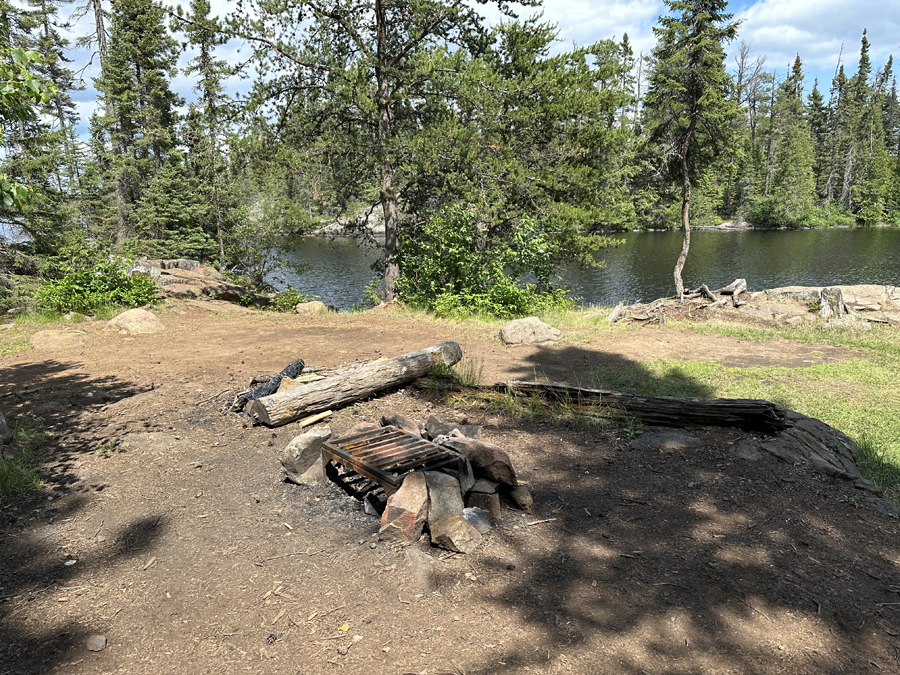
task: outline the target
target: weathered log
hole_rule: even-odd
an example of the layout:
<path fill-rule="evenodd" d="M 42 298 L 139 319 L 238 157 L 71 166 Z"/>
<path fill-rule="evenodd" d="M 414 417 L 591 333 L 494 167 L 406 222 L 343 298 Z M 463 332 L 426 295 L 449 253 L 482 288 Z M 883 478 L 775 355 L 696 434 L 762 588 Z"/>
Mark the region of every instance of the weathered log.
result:
<path fill-rule="evenodd" d="M 752 399 L 715 399 L 681 398 L 658 396 L 643 396 L 627 393 L 571 386 L 559 383 L 547 383 L 511 381 L 494 384 L 495 390 L 530 396 L 535 394 L 567 404 L 609 407 L 638 415 L 645 424 L 678 427 L 697 425 L 733 427 L 754 431 L 774 432 L 782 430 L 790 426 L 784 409 L 768 401 Z"/>
<path fill-rule="evenodd" d="M 257 399 L 247 404 L 246 410 L 254 422 L 275 427 L 291 422 L 303 416 L 338 407 L 344 404 L 363 398 L 381 390 L 407 383 L 429 374 L 438 365 L 451 366 L 460 361 L 462 354 L 460 346 L 455 342 L 446 342 L 439 345 L 390 359 L 370 363 L 348 372 Z"/>
<path fill-rule="evenodd" d="M 747 290 L 746 280 L 742 278 L 736 279 L 730 284 L 713 292 L 725 295 L 738 295 L 742 292 Z"/>

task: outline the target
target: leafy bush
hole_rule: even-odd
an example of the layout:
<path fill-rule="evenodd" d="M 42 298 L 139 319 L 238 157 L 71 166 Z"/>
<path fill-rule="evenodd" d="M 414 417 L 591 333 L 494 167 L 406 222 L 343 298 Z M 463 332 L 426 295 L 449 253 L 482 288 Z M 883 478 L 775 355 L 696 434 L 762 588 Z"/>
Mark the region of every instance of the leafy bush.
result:
<path fill-rule="evenodd" d="M 567 308 L 573 304 L 566 290 L 554 286 L 551 281 L 561 254 L 560 244 L 526 218 L 512 230 L 500 234 L 487 230 L 472 213 L 457 206 L 450 206 L 433 215 L 411 236 L 407 236 L 400 242 L 401 277 L 397 284 L 402 298 L 411 305 L 429 310 L 440 316 L 464 316 L 470 314 L 484 314 L 499 317 L 519 316 L 536 313 L 553 308 Z M 530 277 L 534 281 L 522 281 Z"/>
<path fill-rule="evenodd" d="M 65 263 L 68 269 L 62 277 L 45 281 L 35 295 L 40 307 L 46 310 L 63 312 L 74 311 L 85 313 L 92 313 L 103 308 L 112 306 L 133 308 L 156 302 L 156 284 L 150 279 L 143 276 L 129 276 L 124 259 L 112 256 L 85 265 L 80 261 Z"/>
<path fill-rule="evenodd" d="M 294 312 L 297 304 L 315 300 L 315 297 L 306 295 L 298 291 L 292 287 L 288 286 L 285 290 L 277 294 L 266 308 L 268 310 L 285 313 L 289 313 Z"/>

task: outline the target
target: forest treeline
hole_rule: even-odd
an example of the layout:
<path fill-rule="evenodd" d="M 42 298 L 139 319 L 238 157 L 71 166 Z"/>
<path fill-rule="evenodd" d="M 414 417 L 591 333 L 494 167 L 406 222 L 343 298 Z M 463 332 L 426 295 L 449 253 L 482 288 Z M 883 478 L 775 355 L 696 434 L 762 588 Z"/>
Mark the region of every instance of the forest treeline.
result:
<path fill-rule="evenodd" d="M 681 227 L 686 176 L 694 225 L 741 218 L 760 226 L 787 227 L 900 223 L 900 106 L 891 57 L 882 68 L 872 68 L 865 30 L 855 65 L 839 62 L 832 82 L 807 81 L 800 54 L 787 70 L 741 43 L 736 60 L 726 61 L 726 49 L 741 33 L 722 0 L 670 0 L 656 32 L 658 44 L 650 54 L 635 54 L 626 35 L 559 52 L 555 27 L 540 19 L 538 1 L 526 2 L 528 15 L 516 17 L 504 0 L 493 3 L 505 17 L 491 26 L 467 3 L 443 0 L 237 0 L 228 16 L 212 17 L 208 0 L 173 10 L 154 0 L 0 1 L 0 28 L 7 62 L 23 51 L 31 55 L 28 69 L 48 87 L 29 115 L 3 115 L 3 185 L 29 191 L 29 199 L 8 199 L 0 214 L 7 225 L 27 231 L 33 254 L 56 256 L 87 246 L 152 257 L 191 257 L 250 273 L 261 284 L 272 265 L 279 236 L 303 233 L 330 222 L 385 222 L 383 274 L 388 297 L 436 297 L 502 304 L 512 295 L 553 294 L 551 272 L 562 258 L 590 262 L 592 248 L 610 244 L 595 232 Z M 91 50 L 99 69 L 89 137 L 81 137 L 73 94 L 84 87 L 65 36 L 74 21 L 90 28 L 76 43 Z M 194 94 L 186 101 L 172 89 L 176 76 L 191 78 Z M 243 96 L 225 93 L 234 78 L 242 78 Z M 225 48 L 238 44 L 241 52 L 225 61 Z"/>

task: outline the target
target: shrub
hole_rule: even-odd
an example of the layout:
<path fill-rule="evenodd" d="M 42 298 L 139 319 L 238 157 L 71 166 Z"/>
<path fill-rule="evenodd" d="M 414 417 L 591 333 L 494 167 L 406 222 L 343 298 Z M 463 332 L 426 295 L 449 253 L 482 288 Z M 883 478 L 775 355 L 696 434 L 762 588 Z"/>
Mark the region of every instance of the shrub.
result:
<path fill-rule="evenodd" d="M 124 260 L 113 255 L 87 265 L 83 265 L 80 261 L 64 263 L 68 269 L 61 278 L 46 280 L 37 292 L 36 297 L 39 306 L 46 310 L 62 312 L 73 311 L 84 313 L 92 313 L 107 307 L 123 307 L 132 308 L 156 302 L 156 284 L 145 276 L 130 276 Z"/>
<path fill-rule="evenodd" d="M 484 314 L 503 318 L 537 313 L 552 308 L 569 308 L 573 303 L 566 290 L 554 286 L 551 280 L 561 253 L 560 244 L 527 218 L 502 236 L 488 230 L 472 213 L 457 206 L 450 206 L 433 215 L 415 233 L 401 240 L 401 277 L 397 284 L 402 298 L 411 305 L 431 311 L 440 316 L 464 316 L 470 314 Z"/>
<path fill-rule="evenodd" d="M 266 307 L 266 309 L 277 312 L 288 313 L 294 312 L 297 304 L 311 301 L 317 298 L 306 295 L 289 286 L 285 290 L 278 293 Z"/>

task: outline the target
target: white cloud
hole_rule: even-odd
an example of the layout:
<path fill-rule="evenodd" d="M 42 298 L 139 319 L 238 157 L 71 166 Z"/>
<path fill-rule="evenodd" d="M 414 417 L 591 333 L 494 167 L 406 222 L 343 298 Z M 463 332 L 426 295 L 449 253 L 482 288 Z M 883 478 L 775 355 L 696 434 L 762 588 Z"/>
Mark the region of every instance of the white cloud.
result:
<path fill-rule="evenodd" d="M 753 53 L 766 55 L 768 66 L 784 71 L 792 62 L 798 53 L 808 74 L 817 75 L 826 89 L 829 84 L 843 46 L 842 60 L 849 75 L 855 70 L 858 59 L 862 32 L 866 28 L 870 47 L 870 57 L 874 68 L 882 67 L 889 54 L 896 50 L 900 41 L 900 9 L 895 1 L 885 0 L 761 0 L 736 14 L 736 18 L 743 20 L 739 38 L 751 46 Z"/>

